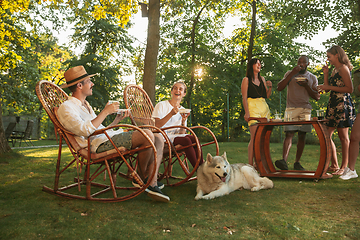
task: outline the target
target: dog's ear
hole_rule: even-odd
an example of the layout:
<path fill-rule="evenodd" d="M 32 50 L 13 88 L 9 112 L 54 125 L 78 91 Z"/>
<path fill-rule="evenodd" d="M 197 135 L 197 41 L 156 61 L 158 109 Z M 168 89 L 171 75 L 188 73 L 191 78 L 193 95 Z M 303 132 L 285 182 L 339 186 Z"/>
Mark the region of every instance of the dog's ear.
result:
<path fill-rule="evenodd" d="M 206 159 L 207 162 L 210 163 L 211 163 L 212 157 L 213 156 L 209 153 L 208 152 Z"/>
<path fill-rule="evenodd" d="M 225 153 L 221 156 L 225 159 L 227 159 L 226 156 L 226 152 L 223 152 Z"/>

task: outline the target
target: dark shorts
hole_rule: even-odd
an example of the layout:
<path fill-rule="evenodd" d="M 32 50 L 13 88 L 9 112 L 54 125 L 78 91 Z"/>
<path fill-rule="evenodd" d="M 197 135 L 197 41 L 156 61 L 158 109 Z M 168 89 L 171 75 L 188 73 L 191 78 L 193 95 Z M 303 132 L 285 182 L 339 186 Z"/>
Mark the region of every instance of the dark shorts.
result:
<path fill-rule="evenodd" d="M 124 132 L 113 136 L 111 139 L 117 147 L 124 147 L 127 149 L 131 149 L 132 143 L 132 136 L 133 132 L 131 131 L 127 132 Z M 98 153 L 104 152 L 109 150 L 114 149 L 114 147 L 110 141 L 108 139 L 107 141 L 99 145 L 99 146 L 96 151 Z"/>

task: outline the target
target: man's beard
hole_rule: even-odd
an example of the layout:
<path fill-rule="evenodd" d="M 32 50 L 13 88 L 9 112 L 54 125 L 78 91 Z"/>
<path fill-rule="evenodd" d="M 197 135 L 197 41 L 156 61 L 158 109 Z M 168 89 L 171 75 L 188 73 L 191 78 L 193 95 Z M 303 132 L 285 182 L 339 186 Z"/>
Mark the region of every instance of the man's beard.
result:
<path fill-rule="evenodd" d="M 299 71 L 300 74 L 304 74 L 306 72 L 306 68 Z"/>

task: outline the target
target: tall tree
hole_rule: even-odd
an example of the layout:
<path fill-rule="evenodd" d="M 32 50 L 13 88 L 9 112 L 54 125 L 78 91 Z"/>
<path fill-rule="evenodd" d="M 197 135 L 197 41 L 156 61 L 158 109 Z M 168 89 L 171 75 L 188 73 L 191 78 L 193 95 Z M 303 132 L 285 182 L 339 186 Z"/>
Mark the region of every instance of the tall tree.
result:
<path fill-rule="evenodd" d="M 144 63 L 143 87 L 149 96 L 154 105 L 155 103 L 155 92 L 156 74 L 158 53 L 159 49 L 160 33 L 160 0 L 149 0 L 148 28 L 148 32 L 146 49 Z"/>
<path fill-rule="evenodd" d="M 37 117 L 38 121 L 37 137 L 40 138 L 40 120 L 42 117 L 42 109 L 39 105 L 39 102 L 35 94 L 35 85 L 40 80 L 48 80 L 50 81 L 62 75 L 62 62 L 71 57 L 70 53 L 66 48 L 60 47 L 56 44 L 57 39 L 55 39 L 52 35 L 44 34 L 40 34 L 30 31 L 31 46 L 25 49 L 21 48 L 17 49 L 16 53 L 22 56 L 22 61 L 18 63 L 16 67 L 7 71 L 7 74 L 0 75 L 1 82 L 0 85 L 3 90 L 2 97 L 3 105 L 4 103 L 3 112 L 7 115 L 13 115 L 17 116 L 24 115 L 32 115 Z"/>
<path fill-rule="evenodd" d="M 254 40 L 255 36 L 256 22 L 256 5 L 257 1 L 255 0 L 253 0 L 251 3 L 252 13 L 251 30 L 249 43 L 248 52 L 247 56 L 248 60 L 252 59 L 252 55 Z"/>
<path fill-rule="evenodd" d="M 193 119 L 193 124 L 212 125 L 212 129 L 224 130 L 227 108 L 231 110 L 230 118 L 234 122 L 230 124 L 233 132 L 245 129 L 246 125 L 242 117 L 242 110 L 240 92 L 241 79 L 245 76 L 245 66 L 248 56 L 247 52 L 249 48 L 253 13 L 248 1 L 236 1 L 239 16 L 242 23 L 241 27 L 234 31 L 234 35 L 229 39 L 222 40 L 220 33 L 222 29 L 222 22 L 217 16 L 221 11 L 212 12 L 213 7 L 207 8 L 200 16 L 196 31 L 195 44 L 196 67 L 202 68 L 204 73 L 197 81 L 192 92 L 196 101 L 192 102 L 191 106 L 195 115 Z M 310 37 L 326 25 L 326 14 L 321 11 L 322 7 L 327 6 L 324 1 L 305 0 L 301 1 L 264 1 L 257 1 L 256 8 L 256 15 L 259 22 L 255 25 L 255 32 L 252 55 L 261 58 L 264 63 L 262 72 L 266 79 L 276 81 L 280 79 L 301 52 L 313 53 L 312 49 L 308 48 L 303 44 L 299 44 L 294 41 L 298 36 L 306 36 Z M 178 79 L 183 79 L 190 84 L 192 66 L 191 53 L 194 53 L 191 43 L 191 25 L 202 7 L 207 1 L 188 2 L 176 1 L 182 5 L 172 9 L 164 18 L 162 26 L 161 52 L 159 58 L 159 83 L 162 87 L 158 89 L 160 100 L 169 94 L 163 89 L 168 89 L 169 85 Z M 273 109 L 278 109 L 279 101 L 279 94 L 274 93 L 270 100 L 270 104 Z M 223 19 L 230 11 L 222 11 Z M 222 1 L 223 8 L 228 2 Z"/>
<path fill-rule="evenodd" d="M 10 69 L 16 66 L 16 62 L 22 58 L 14 52 L 14 48 L 18 46 L 25 48 L 29 46 L 30 44 L 29 40 L 26 38 L 25 29 L 24 25 L 16 24 L 19 20 L 19 16 L 15 13 L 23 13 L 27 10 L 29 5 L 29 1 L 21 1 L 23 2 L 13 1 L 4 0 L 0 2 L 0 16 L 1 20 L 0 29 L 0 71 L 5 72 Z M 5 134 L 3 126 L 2 117 L 2 111 L 0 112 L 0 154 L 11 150 L 5 138 Z M 0 88 L 0 105 L 3 105 L 3 98 L 2 94 L 4 93 L 3 88 Z M 1 106 L 0 109 L 2 110 Z"/>
<path fill-rule="evenodd" d="M 191 123 L 196 125 L 202 117 L 204 112 L 200 112 L 204 102 L 198 102 L 199 94 L 206 94 L 201 91 L 207 74 L 210 66 L 213 66 L 213 61 L 224 61 L 215 55 L 214 56 L 213 51 L 218 51 L 216 44 L 222 36 L 222 29 L 224 25 L 226 14 L 229 9 L 229 1 L 175 1 L 168 5 L 167 14 L 162 17 L 164 23 L 161 30 L 161 53 L 159 58 L 159 62 L 158 83 L 164 87 L 158 89 L 158 94 L 160 98 L 167 97 L 167 92 L 173 82 L 179 80 L 184 80 L 188 87 L 187 94 L 184 100 L 184 106 L 192 108 Z M 192 96 L 196 96 L 196 102 L 194 97 Z M 214 100 L 214 97 L 210 99 Z"/>
<path fill-rule="evenodd" d="M 185 102 L 187 106 L 187 107 L 191 107 L 191 100 L 193 89 L 195 84 L 195 80 L 196 64 L 196 47 L 197 43 L 196 42 L 197 26 L 199 22 L 200 16 L 207 6 L 207 4 L 204 4 L 200 9 L 194 19 L 192 19 L 192 26 L 190 38 L 191 53 L 190 66 L 191 71 L 190 82 L 188 86 L 188 90 L 185 97 Z"/>
<path fill-rule="evenodd" d="M 73 16 L 75 28 L 74 26 L 75 33 L 72 36 L 72 43 L 76 46 L 83 47 L 81 54 L 68 62 L 68 67 L 79 65 L 83 65 L 89 74 L 98 74 L 94 77 L 94 82 L 96 86 L 93 91 L 93 96 L 88 100 L 96 110 L 102 110 L 109 99 L 119 99 L 123 96 L 121 89 L 126 83 L 121 80 L 122 76 L 129 75 L 129 67 L 128 60 L 133 53 L 132 40 L 127 33 L 128 25 L 121 27 L 119 26 L 116 18 L 109 16 L 105 18 L 97 20 L 93 18 L 88 18 L 86 13 L 77 15 L 77 17 Z M 82 11 L 88 11 L 84 9 Z"/>
<path fill-rule="evenodd" d="M 52 20 L 55 28 L 60 29 L 62 21 L 59 21 L 58 14 L 53 13 L 58 12 L 65 14 L 68 13 L 83 14 L 82 9 L 86 9 L 90 6 L 94 6 L 91 11 L 87 11 L 87 18 L 100 19 L 110 16 L 116 19 L 119 26 L 124 26 L 129 20 L 130 15 L 136 11 L 137 2 L 125 0 L 104 0 L 96 2 L 88 0 L 80 1 L 68 1 L 64 4 L 64 0 L 34 1 L 30 0 L 16 1 L 2 0 L 0 3 L 0 15 L 2 23 L 0 27 L 0 69 L 3 74 L 1 78 L 14 79 L 9 77 L 14 75 L 14 69 L 19 67 L 20 63 L 23 61 L 22 56 L 17 54 L 20 52 L 15 50 L 21 48 L 26 49 L 31 47 L 30 35 L 24 26 L 33 27 L 33 30 L 40 30 L 39 26 L 46 30 L 43 26 L 44 20 Z M 0 153 L 9 151 L 9 147 L 4 136 L 2 121 L 0 121 Z M 2 95 L 4 92 L 3 86 L 0 90 L 0 104 L 4 104 L 4 98 Z M 42 11 L 37 8 L 46 7 L 50 11 Z M 41 77 L 30 79 L 36 83 L 36 80 L 42 79 L 45 75 Z M 43 31 L 34 31 L 38 34 Z M 5 80 L 0 83 L 4 84 Z M 2 111 L 0 115 L 2 118 Z M 70 9 L 73 11 L 68 11 Z"/>

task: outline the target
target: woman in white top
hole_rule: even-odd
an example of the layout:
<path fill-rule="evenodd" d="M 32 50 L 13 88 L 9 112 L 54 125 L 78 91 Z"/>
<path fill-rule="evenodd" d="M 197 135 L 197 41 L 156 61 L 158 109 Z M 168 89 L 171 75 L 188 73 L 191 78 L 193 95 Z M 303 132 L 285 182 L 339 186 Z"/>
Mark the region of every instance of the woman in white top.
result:
<path fill-rule="evenodd" d="M 183 98 L 186 94 L 186 85 L 182 82 L 176 82 L 171 89 L 171 99 L 166 101 L 159 102 L 155 107 L 152 116 L 155 120 L 155 126 L 161 128 L 180 125 L 185 126 L 187 125 L 187 119 L 190 113 L 184 113 L 180 114 L 178 109 L 185 109 L 180 104 Z M 174 129 L 166 130 L 167 135 L 174 145 L 179 145 L 186 146 L 195 143 L 195 137 L 191 135 L 186 134 L 186 129 L 182 128 L 178 128 Z M 197 147 L 189 147 L 184 150 L 188 159 L 193 166 L 195 166 L 197 159 Z M 201 157 L 199 165 L 203 162 L 203 157 L 201 152 L 200 154 Z"/>

